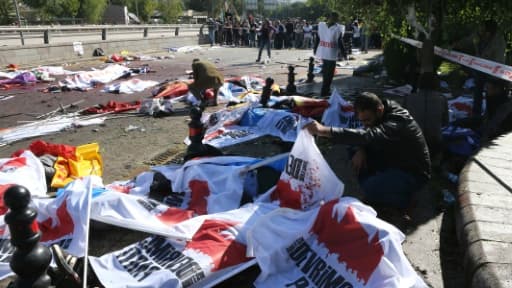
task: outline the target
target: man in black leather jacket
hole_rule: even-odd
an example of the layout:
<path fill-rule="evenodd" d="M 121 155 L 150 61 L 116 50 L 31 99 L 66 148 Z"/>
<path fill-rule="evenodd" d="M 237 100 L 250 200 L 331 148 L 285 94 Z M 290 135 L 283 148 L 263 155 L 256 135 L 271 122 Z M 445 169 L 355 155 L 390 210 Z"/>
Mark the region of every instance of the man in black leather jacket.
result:
<path fill-rule="evenodd" d="M 425 139 L 420 128 L 409 112 L 393 101 L 379 99 L 377 95 L 368 92 L 364 92 L 357 96 L 354 102 L 354 107 L 358 118 L 365 125 L 364 129 L 355 129 L 328 127 L 315 121 L 305 126 L 311 134 L 331 138 L 338 143 L 357 146 L 357 150 L 353 156 L 352 163 L 355 172 L 358 176 L 366 201 L 373 205 L 406 208 L 411 204 L 411 195 L 418 190 L 430 179 L 431 167 L 429 152 Z"/>

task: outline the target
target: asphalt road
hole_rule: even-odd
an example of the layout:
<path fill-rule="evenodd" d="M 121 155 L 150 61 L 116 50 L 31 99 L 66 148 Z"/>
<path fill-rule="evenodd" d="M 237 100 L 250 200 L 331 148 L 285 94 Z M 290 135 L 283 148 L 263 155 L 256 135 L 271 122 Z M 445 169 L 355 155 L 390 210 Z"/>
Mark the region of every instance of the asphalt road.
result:
<path fill-rule="evenodd" d="M 188 130 L 187 125 L 188 114 L 184 113 L 164 118 L 140 117 L 128 117 L 111 119 L 101 126 L 88 126 L 40 138 L 46 141 L 75 145 L 79 145 L 91 142 L 99 142 L 104 160 L 104 182 L 109 183 L 116 180 L 124 180 L 148 169 L 152 159 L 170 159 L 180 154 L 186 148 L 183 142 Z M 403 248 L 412 265 L 431 287 L 462 287 L 460 256 L 454 230 L 453 208 L 442 205 L 440 190 L 447 185 L 440 180 L 434 179 L 418 197 L 417 206 L 413 212 L 413 222 L 401 228 L 407 236 Z M 176 53 L 174 59 L 146 62 L 133 62 L 128 65 L 132 67 L 148 64 L 153 72 L 139 78 L 161 81 L 186 77 L 185 73 L 194 58 L 208 59 L 216 63 L 226 77 L 248 74 L 264 77 L 272 76 L 280 85 L 286 85 L 288 64 L 300 65 L 296 68 L 296 79 L 305 78 L 307 73 L 307 61 L 312 51 L 300 50 L 290 50 L 272 51 L 272 60 L 267 66 L 255 62 L 257 50 L 253 48 L 206 48 L 190 53 Z M 149 91 L 129 95 L 101 93 L 99 88 L 86 92 L 41 93 L 37 90 L 49 84 L 38 84 L 21 90 L 0 91 L 0 94 L 17 93 L 15 97 L 1 102 L 0 109 L 0 127 L 4 128 L 19 125 L 20 121 L 34 120 L 32 114 L 39 115 L 59 108 L 59 105 L 64 105 L 83 100 L 79 108 L 105 103 L 110 100 L 121 101 L 130 101 L 148 97 Z M 90 251 L 92 255 L 98 255 L 121 248 L 146 236 L 141 233 L 133 233 L 123 229 L 101 225 L 94 225 L 91 234 Z M 332 168 L 345 184 L 347 194 L 358 196 L 358 187 L 351 173 L 343 147 L 326 145 L 322 151 Z M 382 87 L 374 77 L 351 77 L 352 69 L 340 69 L 336 75 L 334 85 L 340 90 L 348 94 L 361 90 L 379 91 Z M 269 156 L 278 150 L 272 141 L 261 140 L 257 145 L 240 146 L 224 149 L 228 153 L 252 156 Z M 14 143 L 0 148 L 0 158 L 7 158 L 13 151 L 27 147 L 34 139 Z M 369 54 L 355 55 L 355 59 L 349 62 L 353 65 L 361 65 L 382 52 L 371 50 Z M 89 67 L 100 68 L 103 64 L 99 62 L 88 62 L 67 66 L 66 69 L 73 70 L 85 69 Z M 307 86 L 299 85 L 299 91 L 319 92 L 321 79 L 317 75 L 316 83 Z M 129 124 L 143 129 L 127 131 Z"/>

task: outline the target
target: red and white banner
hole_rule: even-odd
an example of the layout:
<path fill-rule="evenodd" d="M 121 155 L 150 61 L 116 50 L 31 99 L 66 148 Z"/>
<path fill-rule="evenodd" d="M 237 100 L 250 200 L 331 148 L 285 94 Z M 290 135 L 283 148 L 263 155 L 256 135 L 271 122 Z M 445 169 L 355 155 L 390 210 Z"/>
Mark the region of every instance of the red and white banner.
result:
<path fill-rule="evenodd" d="M 174 226 L 174 239 L 168 239 L 157 236 L 151 237 L 116 252 L 110 253 L 98 258 L 89 256 L 90 263 L 102 284 L 107 287 L 203 287 L 210 286 L 243 270 L 254 263 L 246 255 L 246 232 L 260 218 L 277 207 L 269 204 L 254 205 L 250 204 L 239 209 L 211 215 L 200 216 L 186 221 Z M 178 238 L 186 238 L 191 239 L 186 241 L 174 241 Z"/>
<path fill-rule="evenodd" d="M 91 210 L 91 219 L 108 224 L 144 232 L 162 236 L 171 236 L 170 227 L 196 216 L 192 210 L 186 210 L 174 207 L 170 207 L 155 200 L 144 197 L 107 191 L 93 199 Z"/>
<path fill-rule="evenodd" d="M 323 114 L 321 122 L 325 125 L 329 126 L 347 128 L 361 128 L 362 124 L 356 117 L 353 105 L 344 99 L 339 93 L 336 88 L 334 89 L 329 99 L 329 108 L 327 108 Z"/>
<path fill-rule="evenodd" d="M 245 174 L 240 172 L 247 166 L 260 160 L 256 158 L 237 156 L 223 156 L 219 157 L 211 157 L 188 161 L 183 165 L 152 166 L 153 171 L 158 171 L 171 181 L 172 189 L 164 199 L 166 205 L 188 211 L 192 211 L 192 215 L 202 215 L 226 211 L 239 208 L 244 188 Z M 133 195 L 148 196 L 154 173 L 150 171 L 141 173 L 132 180 L 128 181 L 118 181 L 105 186 L 109 193 L 115 191 Z M 126 205 L 125 200 L 120 200 L 117 204 L 109 207 L 114 207 Z M 124 211 L 125 216 L 139 214 L 141 213 Z M 115 196 L 108 196 L 113 198 L 109 200 L 110 204 L 115 202 Z M 142 218 L 142 222 L 148 220 Z M 104 210 L 103 214 L 108 212 Z M 120 212 L 111 212 L 115 214 Z M 95 207 L 94 211 L 98 211 Z"/>
<path fill-rule="evenodd" d="M 428 287 L 416 273 L 402 251 L 401 243 L 405 237 L 397 228 L 377 218 L 374 210 L 351 197 L 345 197 L 338 200 L 334 200 L 309 211 L 300 211 L 289 209 L 278 209 L 261 218 L 248 233 L 248 255 L 255 256 L 262 271 L 254 284 L 258 287 L 401 287 Z"/>
<path fill-rule="evenodd" d="M 281 175 L 277 185 L 260 197 L 259 201 L 277 201 L 281 207 L 306 210 L 318 206 L 321 202 L 339 198 L 343 195 L 344 184 L 338 178 L 326 162 L 316 144 L 312 135 L 306 129 L 302 129 L 289 155 L 287 163 L 284 170 Z"/>
<path fill-rule="evenodd" d="M 203 215 L 227 211 L 239 208 L 244 188 L 245 175 L 240 171 L 248 165 L 259 160 L 255 158 L 236 156 L 220 156 L 187 161 L 181 168 L 173 171 L 166 169 L 161 170 L 157 166 L 153 169 L 165 175 L 172 183 L 172 193 L 164 199 L 165 204 L 187 210 L 191 210 L 198 215 Z"/>
<path fill-rule="evenodd" d="M 0 187 L 5 185 L 16 184 L 21 185 L 28 189 L 32 196 L 41 197 L 45 197 L 47 190 L 46 180 L 43 166 L 39 159 L 30 151 L 26 150 L 18 157 L 0 159 Z M 1 194 L 3 200 L 3 193 L 2 195 Z"/>
<path fill-rule="evenodd" d="M 469 55 L 464 53 L 442 48 L 435 46 L 434 49 L 434 54 L 453 62 L 460 64 L 479 71 L 507 81 L 512 82 L 512 67 L 504 64 L 484 59 L 474 56 Z M 422 48 L 423 43 L 419 41 L 409 38 L 397 37 L 402 41 L 418 48 Z"/>
<path fill-rule="evenodd" d="M 88 214 L 90 207 L 90 195 L 92 187 L 91 180 L 92 176 L 81 180 L 76 180 L 64 188 L 64 192 L 54 199 L 43 199 L 33 198 L 31 205 L 36 209 L 38 214 L 36 219 L 38 228 L 42 233 L 40 241 L 43 245 L 49 246 L 56 243 L 68 252 L 78 257 L 84 256 L 87 231 Z M 7 208 L 2 201 L 0 221 L 0 279 L 8 276 L 12 274 L 9 264 L 14 248 L 10 242 L 10 235 L 8 227 L 4 221 L 4 215 L 8 212 Z M 4 190 L 1 194 L 3 200 Z"/>

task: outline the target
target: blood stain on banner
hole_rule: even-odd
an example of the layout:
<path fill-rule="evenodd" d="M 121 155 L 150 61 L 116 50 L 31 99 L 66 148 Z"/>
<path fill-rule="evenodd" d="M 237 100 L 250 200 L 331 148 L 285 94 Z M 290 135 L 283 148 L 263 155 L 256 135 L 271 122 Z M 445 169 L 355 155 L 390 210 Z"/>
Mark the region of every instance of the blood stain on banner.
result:
<path fill-rule="evenodd" d="M 336 216 L 332 212 L 338 201 L 331 201 L 321 207 L 316 220 L 310 232 L 317 235 L 318 242 L 324 244 L 327 249 L 333 254 L 337 254 L 339 262 L 346 264 L 347 270 L 351 270 L 356 272 L 358 278 L 367 283 L 369 279 L 379 264 L 384 254 L 383 248 L 379 242 L 379 238 L 378 231 L 369 241 L 369 235 L 359 221 L 357 220 L 351 207 L 348 207 L 341 221 L 337 221 Z"/>

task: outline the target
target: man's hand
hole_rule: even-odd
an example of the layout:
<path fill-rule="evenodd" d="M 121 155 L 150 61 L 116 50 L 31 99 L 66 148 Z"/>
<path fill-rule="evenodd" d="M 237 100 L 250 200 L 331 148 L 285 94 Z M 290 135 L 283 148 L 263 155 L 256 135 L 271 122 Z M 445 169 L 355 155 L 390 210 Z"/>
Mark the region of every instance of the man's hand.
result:
<path fill-rule="evenodd" d="M 316 121 L 314 121 L 304 126 L 303 129 L 307 129 L 308 130 L 310 134 L 315 135 L 326 137 L 330 137 L 332 136 L 331 134 L 330 127 L 327 127 L 321 124 Z"/>
<path fill-rule="evenodd" d="M 359 175 L 360 171 L 365 168 L 366 168 L 366 152 L 362 149 L 358 149 L 357 151 L 352 158 L 352 167 L 356 175 Z"/>

